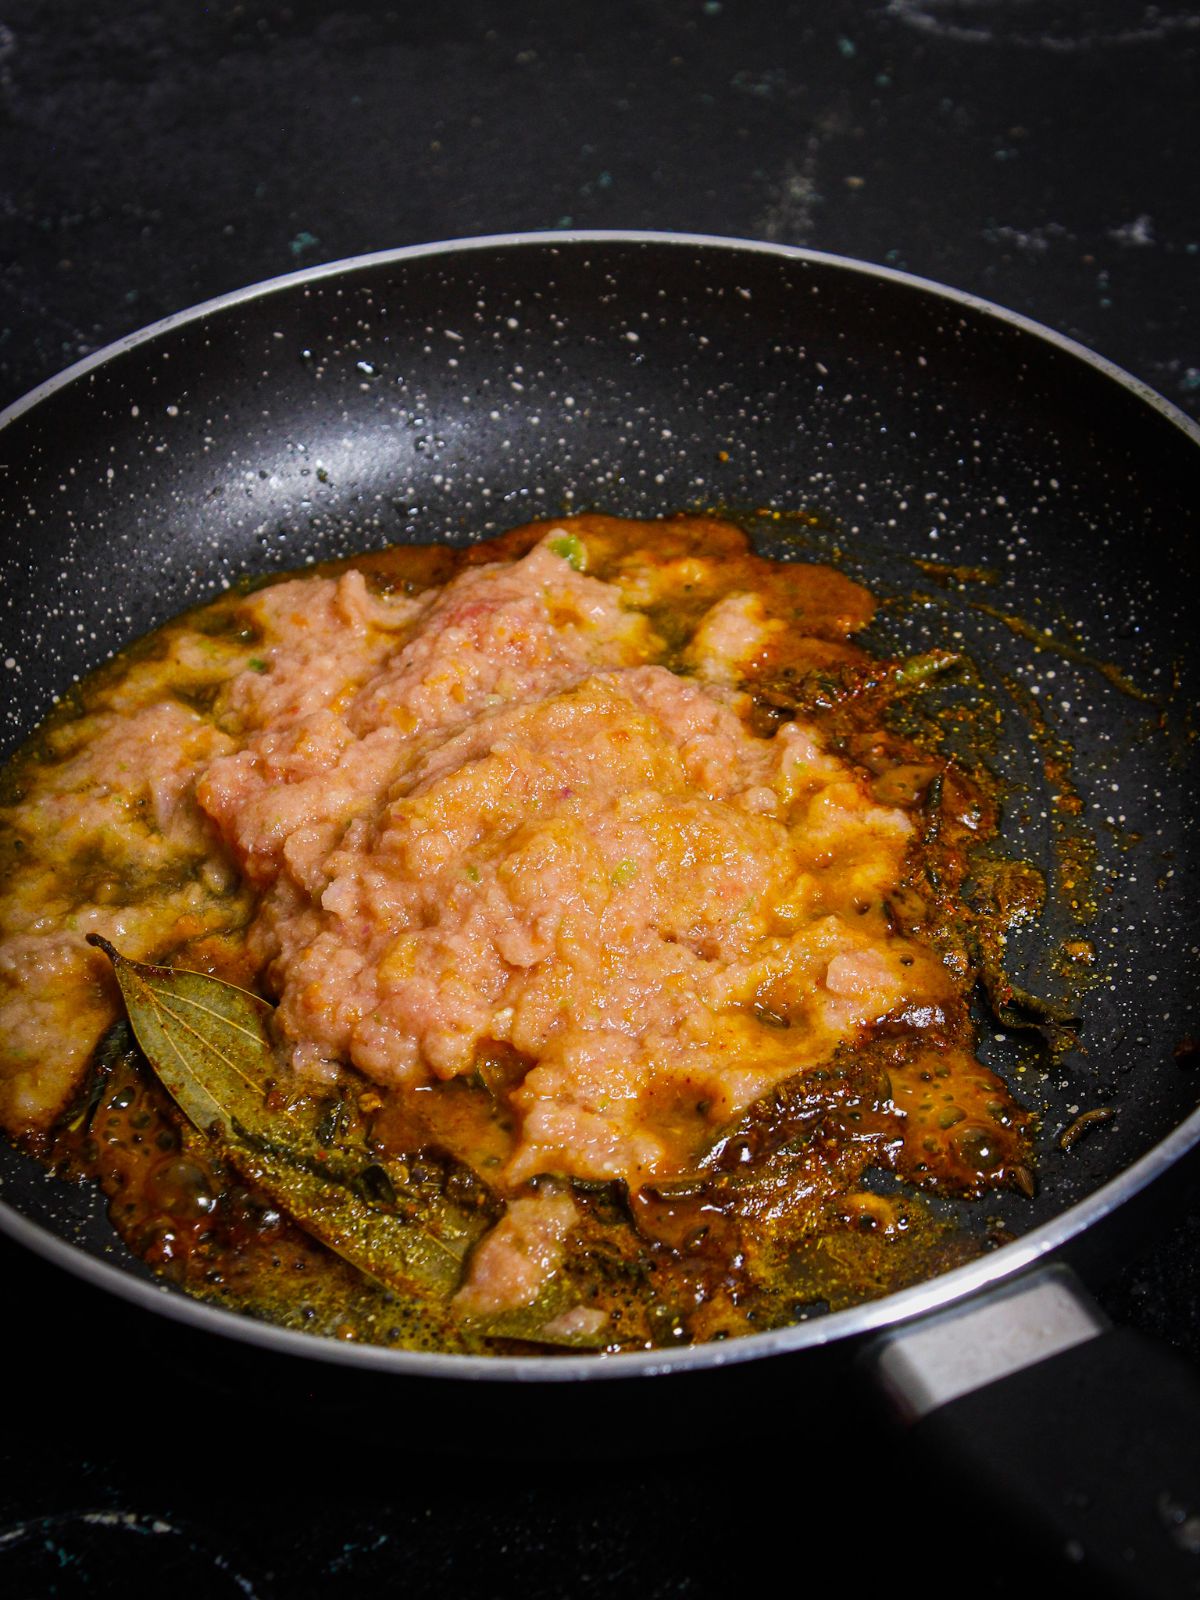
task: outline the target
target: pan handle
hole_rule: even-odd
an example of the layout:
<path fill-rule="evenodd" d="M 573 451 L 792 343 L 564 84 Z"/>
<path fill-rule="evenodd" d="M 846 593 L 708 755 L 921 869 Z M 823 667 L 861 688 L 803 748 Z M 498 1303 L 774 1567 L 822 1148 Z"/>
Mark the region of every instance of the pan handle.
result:
<path fill-rule="evenodd" d="M 1113 1328 L 1068 1268 L 1041 1267 L 1005 1288 L 897 1329 L 871 1344 L 861 1358 L 903 1422 L 960 1479 L 983 1491 L 989 1504 L 1003 1506 L 1082 1583 L 1083 1592 L 1165 1600 L 1200 1594 L 1200 1376 L 1173 1352 L 1129 1330 Z"/>

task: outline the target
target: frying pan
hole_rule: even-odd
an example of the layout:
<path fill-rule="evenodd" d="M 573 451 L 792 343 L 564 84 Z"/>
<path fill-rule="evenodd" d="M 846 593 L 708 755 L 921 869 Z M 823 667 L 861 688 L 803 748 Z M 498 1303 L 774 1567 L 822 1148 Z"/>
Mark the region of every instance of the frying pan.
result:
<path fill-rule="evenodd" d="M 472 539 L 539 516 L 586 508 L 645 518 L 716 506 L 751 519 L 766 554 L 835 561 L 883 599 L 873 638 L 892 653 L 952 642 L 972 657 L 1007 718 L 993 758 L 1010 794 L 1006 844 L 1051 868 L 1050 909 L 1010 950 L 1015 973 L 1029 989 L 1056 986 L 1049 952 L 1076 927 L 1072 895 L 1096 901 L 1094 979 L 1084 999 L 1081 1049 L 1045 1073 L 1001 1027 L 984 1028 L 983 1052 L 1042 1115 L 1039 1194 L 988 1201 L 971 1211 L 1011 1240 L 945 1276 L 886 1298 L 729 1343 L 608 1357 L 443 1357 L 320 1340 L 263 1325 L 165 1290 L 115 1239 L 91 1190 L 52 1184 L 17 1151 L 0 1149 L 0 1228 L 71 1271 L 192 1328 L 288 1356 L 492 1397 L 529 1385 L 600 1393 L 759 1365 L 851 1352 L 941 1449 L 982 1450 L 986 1474 L 1010 1467 L 1038 1515 L 1054 1508 L 1086 1571 L 1174 1593 L 1195 1579 L 1200 1480 L 1188 1428 L 1158 1425 L 1198 1401 L 1190 1375 L 1104 1326 L 1071 1269 L 1091 1270 L 1144 1198 L 1200 1144 L 1190 1039 L 1197 1028 L 1194 920 L 1200 865 L 1190 823 L 1198 760 L 1188 718 L 1200 695 L 1193 645 L 1200 432 L 1167 403 L 1095 355 L 1019 316 L 898 272 L 807 251 L 703 237 L 600 233 L 483 239 L 388 252 L 280 278 L 174 316 L 83 361 L 0 416 L 2 522 L 0 660 L 9 688 L 2 732 L 6 752 L 36 725 L 61 691 L 123 644 L 238 578 L 399 540 Z M 1083 891 L 1054 869 L 1058 831 L 1046 743 L 1069 750 L 1094 849 Z M 1065 1150 L 1056 1139 L 1082 1110 L 1116 1113 Z M 1099 1391 L 1117 1437 L 1092 1439 Z M 1114 1490 L 1139 1450 L 1140 1488 Z M 1055 1454 L 1084 1429 L 1082 1461 Z"/>

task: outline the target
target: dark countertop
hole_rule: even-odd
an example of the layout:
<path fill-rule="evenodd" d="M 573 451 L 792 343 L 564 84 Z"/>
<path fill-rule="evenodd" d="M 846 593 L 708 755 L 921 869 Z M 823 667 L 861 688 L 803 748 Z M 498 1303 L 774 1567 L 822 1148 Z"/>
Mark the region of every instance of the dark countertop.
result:
<path fill-rule="evenodd" d="M 1095 0 L 1065 8 L 1036 0 L 649 0 L 351 5 L 111 0 L 102 7 L 0 0 L 0 406 L 88 352 L 173 310 L 282 272 L 390 246 L 480 233 L 579 228 L 655 228 L 770 239 L 888 263 L 987 297 L 1067 333 L 1128 369 L 1192 415 L 1200 414 L 1200 342 L 1194 310 L 1200 270 L 1200 13 L 1185 4 Z M 591 1445 L 571 1450 L 565 1422 L 522 1451 L 523 1426 L 449 1406 L 457 1456 L 438 1448 L 426 1396 L 377 1409 L 370 1395 L 329 1401 L 304 1379 L 207 1366 L 209 1355 L 0 1240 L 6 1294 L 9 1421 L 0 1450 L 0 1580 L 11 1595 L 128 1593 L 130 1571 L 190 1594 L 360 1593 L 368 1587 L 493 1595 L 692 1595 L 761 1585 L 768 1551 L 785 1552 L 789 1586 L 831 1560 L 851 1588 L 903 1572 L 999 1594 L 1023 1575 L 1029 1553 L 1009 1530 L 962 1506 L 933 1469 L 918 1469 L 850 1383 L 790 1379 L 775 1398 L 701 1395 L 703 1441 L 672 1455 L 653 1414 L 598 1423 Z M 1101 1292 L 1111 1314 L 1200 1358 L 1200 1206 L 1185 1197 L 1172 1221 Z"/>

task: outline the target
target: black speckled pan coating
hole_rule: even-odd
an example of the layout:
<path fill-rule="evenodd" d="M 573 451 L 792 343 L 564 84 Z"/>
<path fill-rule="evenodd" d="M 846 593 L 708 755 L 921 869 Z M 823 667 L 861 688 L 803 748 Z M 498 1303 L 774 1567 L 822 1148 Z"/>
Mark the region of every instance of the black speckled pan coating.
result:
<path fill-rule="evenodd" d="M 775 556 L 834 559 L 886 600 L 872 635 L 887 650 L 964 647 L 1004 699 L 1003 680 L 1022 685 L 1075 748 L 1077 781 L 1099 844 L 1098 983 L 1085 1001 L 1084 1049 L 1048 1079 L 1029 1071 L 1017 1091 L 1045 1112 L 1040 1198 L 987 1206 L 1019 1234 L 1046 1224 L 1159 1144 L 1195 1107 L 1200 1079 L 1176 1060 L 1176 1046 L 1200 1030 L 1196 1007 L 1198 863 L 1194 837 L 1198 438 L 1183 418 L 1120 374 L 1020 320 L 896 274 L 806 253 L 697 240 L 600 235 L 491 241 L 392 254 L 285 279 L 174 319 L 76 368 L 0 418 L 0 666 L 5 751 L 27 734 L 67 685 L 133 638 L 240 577 L 397 540 L 473 539 L 535 517 L 578 508 L 649 518 L 689 509 L 812 513 L 816 525 L 758 519 L 760 549 Z M 56 1185 L 5 1149 L 0 1170 L 10 1232 L 70 1241 L 141 1276 L 85 1192 Z M 1013 849 L 1050 862 L 1050 791 L 1025 723 L 1010 717 L 996 762 L 1012 786 L 1006 834 Z M 1015 945 L 1030 987 L 1054 987 L 1048 949 L 1070 920 L 1055 912 Z M 1113 1120 L 1063 1154 L 1054 1137 L 1079 1109 L 1116 1105 Z M 993 569 L 995 582 L 956 588 L 933 583 L 913 559 Z M 996 613 L 1014 614 L 1072 647 L 1064 654 L 1012 630 Z M 1002 1070 L 1016 1065 L 1012 1039 L 991 1038 L 984 1055 Z M 1079 658 L 1112 665 L 1143 697 Z"/>

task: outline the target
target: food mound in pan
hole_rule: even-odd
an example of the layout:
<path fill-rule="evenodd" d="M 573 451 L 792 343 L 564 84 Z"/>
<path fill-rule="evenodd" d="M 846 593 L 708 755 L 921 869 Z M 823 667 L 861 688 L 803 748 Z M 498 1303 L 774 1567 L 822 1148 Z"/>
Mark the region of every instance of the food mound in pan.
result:
<path fill-rule="evenodd" d="M 894 710 L 950 662 L 937 656 L 889 663 L 850 642 L 874 612 L 868 592 L 827 566 L 761 559 L 732 524 L 691 517 L 647 524 L 586 515 L 534 525 L 468 549 L 399 547 L 225 597 L 148 637 L 73 694 L 9 768 L 0 797 L 0 1109 L 7 1129 L 66 1175 L 98 1178 L 131 1248 L 188 1290 L 290 1325 L 386 1343 L 452 1351 L 645 1347 L 736 1335 L 899 1287 L 981 1248 L 936 1203 L 1029 1183 L 1028 1116 L 975 1054 L 968 999 L 1004 939 L 997 903 L 963 889 L 996 824 L 985 779 L 896 733 Z"/>

